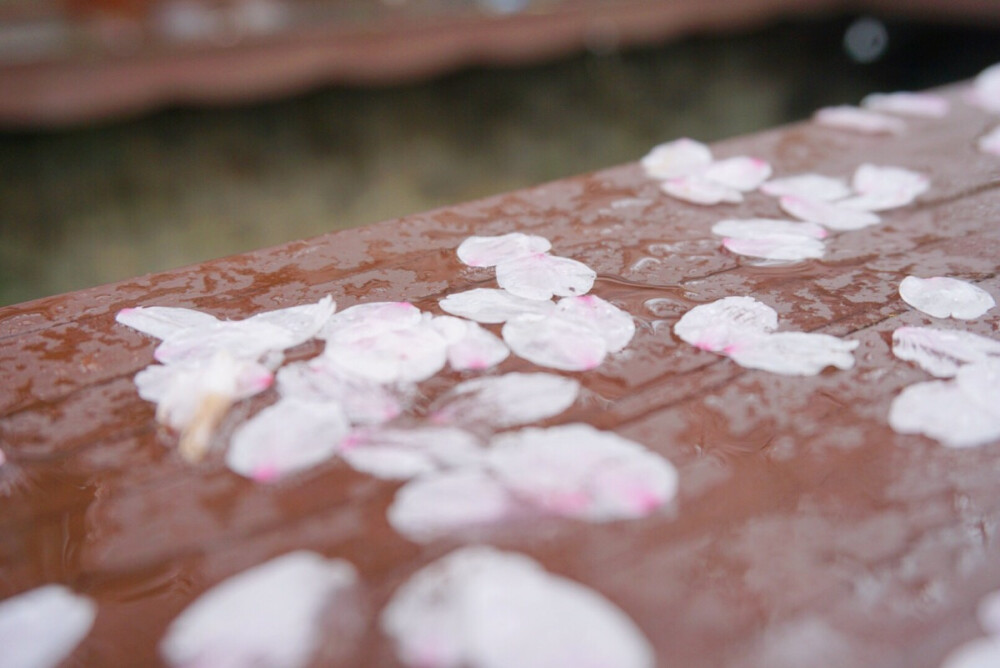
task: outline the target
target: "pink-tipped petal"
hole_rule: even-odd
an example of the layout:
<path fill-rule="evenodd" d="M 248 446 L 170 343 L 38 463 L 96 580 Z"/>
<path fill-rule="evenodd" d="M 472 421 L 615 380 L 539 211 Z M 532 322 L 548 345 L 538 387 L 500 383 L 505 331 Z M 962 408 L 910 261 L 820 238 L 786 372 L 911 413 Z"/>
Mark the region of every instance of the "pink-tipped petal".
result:
<path fill-rule="evenodd" d="M 937 318 L 953 318 L 967 320 L 979 318 L 995 306 L 995 300 L 988 292 L 970 283 L 949 277 L 935 277 L 924 279 L 908 275 L 899 285 L 899 294 L 906 303 L 922 312 Z"/>
<path fill-rule="evenodd" d="M 640 162 L 648 177 L 653 179 L 662 180 L 674 178 L 693 173 L 710 164 L 713 159 L 710 149 L 703 143 L 687 138 L 683 138 L 662 144 L 653 148 Z"/>
<path fill-rule="evenodd" d="M 9 598 L 0 602 L 0 665 L 19 668 L 52 668 L 62 664 L 73 652 L 77 646 L 90 632 L 97 614 L 97 606 L 88 598 L 75 594 L 63 585 L 49 584 Z"/>
<path fill-rule="evenodd" d="M 767 162 L 758 158 L 743 156 L 739 156 L 712 162 L 701 174 L 706 180 L 743 192 L 748 192 L 756 189 L 772 175 L 772 166 Z"/>
<path fill-rule="evenodd" d="M 950 108 L 950 103 L 947 98 L 929 93 L 917 93 L 900 91 L 886 94 L 872 94 L 865 97 L 861 103 L 862 107 L 873 111 L 925 118 L 942 118 L 948 115 Z"/>
<path fill-rule="evenodd" d="M 596 278 L 596 272 L 586 265 L 573 259 L 554 256 L 542 253 L 538 253 L 498 264 L 496 268 L 498 285 L 512 294 L 528 299 L 548 300 L 555 296 L 572 296 L 586 294 L 591 289 Z"/>
<path fill-rule="evenodd" d="M 567 371 L 583 371 L 592 369 L 600 365 L 607 353 L 607 344 L 602 336 L 591 328 L 570 320 L 557 317 L 520 316 L 507 322 L 502 329 L 503 338 L 513 353 L 540 366 Z"/>
<path fill-rule="evenodd" d="M 472 236 L 464 240 L 457 249 L 457 255 L 464 264 L 475 267 L 492 267 L 502 262 L 516 259 L 538 253 L 544 253 L 550 250 L 551 244 L 547 238 L 516 232 L 490 237 Z"/>
<path fill-rule="evenodd" d="M 617 352 L 625 348 L 635 334 L 635 324 L 631 315 L 596 295 L 586 295 L 579 297 L 569 297 L 561 299 L 558 303 L 555 313 L 557 317 L 570 320 L 587 327 L 601 335 L 607 345 L 608 352 Z"/>
<path fill-rule="evenodd" d="M 333 341 L 349 343 L 361 338 L 367 338 L 383 332 L 409 328 L 419 325 L 422 319 L 422 314 L 418 308 L 407 302 L 373 302 L 353 306 L 333 315 L 319 332 L 317 337 Z"/>
<path fill-rule="evenodd" d="M 827 201 L 834 201 L 849 196 L 852 192 L 844 179 L 825 176 L 817 174 L 807 173 L 794 176 L 771 180 L 761 185 L 760 190 L 766 194 L 776 197 L 791 196 L 814 200 Z"/>
<path fill-rule="evenodd" d="M 768 333 L 777 328 L 777 313 L 770 307 L 750 297 L 740 296 L 733 296 L 695 307 L 683 315 L 674 327 L 674 333 L 682 340 L 701 349 L 713 352 L 722 352 L 726 349 Z"/>
<path fill-rule="evenodd" d="M 1000 357 L 1000 341 L 977 335 L 973 333 L 960 330 L 949 330 L 926 327 L 900 327 L 893 332 L 892 343 L 892 351 L 897 358 L 915 363 L 930 374 L 940 378 L 954 377 L 962 365 Z"/>
<path fill-rule="evenodd" d="M 849 208 L 838 204 L 794 196 L 782 196 L 779 201 L 781 208 L 787 213 L 801 220 L 819 224 L 829 229 L 839 231 L 852 231 L 878 224 L 882 221 L 878 215 L 869 211 Z"/>
<path fill-rule="evenodd" d="M 474 322 L 449 316 L 439 316 L 434 319 L 432 324 L 447 342 L 447 354 L 449 365 L 457 371 L 481 371 L 494 367 L 508 357 L 510 352 L 506 345 L 497 337 Z"/>
<path fill-rule="evenodd" d="M 826 127 L 869 135 L 900 135 L 906 131 L 906 123 L 898 118 L 855 107 L 845 105 L 843 106 L 829 107 L 818 110 L 814 115 L 815 122 Z"/>
<path fill-rule="evenodd" d="M 447 342 L 427 321 L 421 320 L 417 325 L 400 329 L 376 330 L 366 337 L 358 336 L 342 341 L 337 337 L 328 340 L 324 355 L 329 361 L 348 374 L 379 383 L 416 383 L 431 377 L 443 368 L 447 360 Z"/>
<path fill-rule="evenodd" d="M 518 315 L 527 314 L 543 315 L 554 309 L 554 303 L 548 300 L 529 299 L 517 296 L 505 290 L 492 288 L 477 288 L 472 290 L 448 295 L 439 302 L 441 309 L 448 313 L 486 324 L 502 323 Z"/>
<path fill-rule="evenodd" d="M 708 179 L 701 174 L 676 177 L 663 182 L 660 187 L 665 193 L 673 197 L 689 203 L 708 206 L 724 203 L 738 203 L 743 201 L 743 197 L 740 191 Z"/>
<path fill-rule="evenodd" d="M 571 406 L 577 398 L 580 386 L 578 382 L 570 378 L 546 373 L 509 373 L 501 376 L 477 378 L 461 383 L 435 402 L 431 410 L 435 420 L 442 423 L 456 423 L 500 429 L 527 424 L 558 415 Z"/>

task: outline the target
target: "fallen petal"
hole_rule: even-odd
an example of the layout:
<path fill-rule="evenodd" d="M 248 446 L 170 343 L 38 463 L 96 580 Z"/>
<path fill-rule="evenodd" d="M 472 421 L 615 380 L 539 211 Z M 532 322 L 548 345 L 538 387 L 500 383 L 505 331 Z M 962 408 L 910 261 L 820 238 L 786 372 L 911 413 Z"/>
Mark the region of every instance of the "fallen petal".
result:
<path fill-rule="evenodd" d="M 980 151 L 994 155 L 1000 156 L 1000 126 L 997 126 L 978 140 L 977 145 Z"/>
<path fill-rule="evenodd" d="M 837 203 L 832 203 L 793 196 L 783 196 L 779 201 L 781 208 L 787 213 L 801 220 L 817 223 L 829 229 L 840 231 L 848 231 L 861 229 L 882 222 L 877 214 L 863 210 L 848 208 Z"/>
<path fill-rule="evenodd" d="M 408 479 L 420 474 L 447 468 L 478 465 L 483 453 L 482 445 L 476 437 L 466 431 L 452 427 L 419 427 L 408 429 L 360 429 L 352 431 L 341 443 L 340 452 L 343 459 L 355 469 L 384 479 Z"/>
<path fill-rule="evenodd" d="M 926 327 L 900 327 L 893 332 L 892 347 L 894 355 L 900 359 L 913 362 L 932 375 L 942 378 L 953 377 L 962 365 L 986 360 L 992 357 L 1000 357 L 1000 342 L 992 339 L 961 330 L 948 330 Z"/>
<path fill-rule="evenodd" d="M 938 441 L 948 447 L 958 448 L 979 446 L 1000 439 L 1000 415 L 985 409 L 978 403 L 970 400 L 967 394 L 961 390 L 955 381 L 931 381 L 912 385 L 906 388 L 893 400 L 888 417 L 889 424 L 896 432 L 906 434 L 922 434 Z"/>
<path fill-rule="evenodd" d="M 791 196 L 814 200 L 833 201 L 849 196 L 852 192 L 844 179 L 830 177 L 817 174 L 808 173 L 794 176 L 771 180 L 761 185 L 760 190 L 769 195 L 777 197 L 786 196 Z"/>
<path fill-rule="evenodd" d="M 1000 358 L 992 357 L 985 360 L 967 364 L 960 368 L 956 374 L 955 382 L 960 391 L 966 396 L 971 403 L 1000 420 L 1000 368 Z"/>
<path fill-rule="evenodd" d="M 721 203 L 738 203 L 743 201 L 743 197 L 740 191 L 708 179 L 698 173 L 698 175 L 682 176 L 670 179 L 661 183 L 661 188 L 666 194 L 689 203 L 704 205 L 715 205 Z"/>
<path fill-rule="evenodd" d="M 333 315 L 316 336 L 327 340 L 348 343 L 364 338 L 369 338 L 383 332 L 411 328 L 419 325 L 422 320 L 422 314 L 418 308 L 407 302 L 373 302 L 353 306 Z"/>
<path fill-rule="evenodd" d="M 431 377 L 443 368 L 447 360 L 447 341 L 428 323 L 422 319 L 417 325 L 399 329 L 377 329 L 368 336 L 354 335 L 344 341 L 339 334 L 329 340 L 323 355 L 332 363 L 349 374 L 380 383 L 416 383 Z"/>
<path fill-rule="evenodd" d="M 748 192 L 756 189 L 772 175 L 772 167 L 768 162 L 758 158 L 743 156 L 739 156 L 712 162 L 701 174 L 705 179 L 742 192 Z"/>
<path fill-rule="evenodd" d="M 908 275 L 900 284 L 899 293 L 904 302 L 926 314 L 939 318 L 949 317 L 966 320 L 978 318 L 995 306 L 995 300 L 988 292 L 967 282 L 948 277 L 935 277 L 924 279 Z"/>
<path fill-rule="evenodd" d="M 996 64 L 987 68 L 978 74 L 973 83 L 973 88 L 969 97 L 972 103 L 988 111 L 995 113 L 1000 113 L 1000 64 Z"/>
<path fill-rule="evenodd" d="M 441 309 L 448 313 L 483 323 L 491 324 L 504 322 L 518 315 L 527 314 L 543 315 L 554 309 L 554 303 L 548 300 L 529 299 L 517 296 L 505 290 L 490 288 L 478 288 L 449 295 L 439 302 Z"/>
<path fill-rule="evenodd" d="M 942 118 L 948 115 L 950 108 L 950 104 L 947 98 L 929 93 L 901 92 L 882 94 L 877 93 L 866 96 L 861 103 L 862 107 L 873 111 L 927 118 Z"/>
<path fill-rule="evenodd" d="M 154 350 L 154 358 L 164 364 L 201 365 L 222 351 L 235 358 L 250 360 L 259 360 L 272 351 L 279 351 L 292 347 L 301 341 L 287 329 L 265 322 L 251 322 L 246 321 L 218 321 L 205 327 L 185 329 L 168 337 Z"/>
<path fill-rule="evenodd" d="M 509 321 L 503 326 L 502 333 L 504 340 L 515 354 L 540 366 L 567 371 L 583 371 L 592 369 L 600 365 L 607 353 L 607 344 L 601 334 L 592 329 L 573 320 L 550 316 L 520 316 Z"/>
<path fill-rule="evenodd" d="M 725 238 L 722 243 L 723 247 L 733 253 L 740 255 L 778 262 L 796 262 L 808 259 L 822 258 L 825 253 L 825 246 L 822 241 L 797 235 L 775 235 L 768 237 L 752 239 L 746 238 Z"/>
<path fill-rule="evenodd" d="M 826 238 L 828 234 L 825 228 L 816 223 L 810 222 L 799 222 L 777 219 L 727 219 L 715 223 L 712 228 L 713 234 L 734 239 L 754 239 L 763 240 L 778 237 L 798 236 L 817 240 Z"/>
<path fill-rule="evenodd" d="M 1000 637 L 993 636 L 978 638 L 967 642 L 952 651 L 946 656 L 940 668 L 995 668 L 1000 665 Z"/>
<path fill-rule="evenodd" d="M 508 357 L 510 351 L 500 339 L 474 322 L 450 316 L 440 316 L 433 319 L 432 325 L 447 341 L 447 355 L 450 366 L 457 371 L 475 370 L 480 371 L 494 367 Z"/>
<path fill-rule="evenodd" d="M 13 668 L 55 668 L 68 658 L 90 631 L 97 614 L 97 607 L 90 599 L 74 593 L 63 585 L 49 584 L 0 601 L 0 665 Z"/>
<path fill-rule="evenodd" d="M 277 390 L 281 397 L 309 402 L 339 404 L 351 424 L 379 424 L 395 418 L 404 411 L 404 402 L 399 392 L 392 390 L 383 384 L 347 373 L 325 357 L 321 356 L 309 361 L 285 365 L 277 372 Z"/>
<path fill-rule="evenodd" d="M 882 211 L 908 205 L 929 188 L 930 182 L 926 176 L 917 172 L 897 167 L 882 167 L 864 163 L 856 171 L 852 180 L 852 186 L 859 195 L 839 202 L 841 206 L 869 211 Z"/>
<path fill-rule="evenodd" d="M 713 159 L 710 149 L 703 143 L 687 138 L 682 138 L 673 141 L 661 144 L 653 148 L 640 162 L 646 173 L 651 179 L 664 180 L 692 173 L 711 163 Z"/>
<path fill-rule="evenodd" d="M 266 666 L 274 668 L 297 668 L 308 665 L 324 638 L 324 622 L 341 598 L 349 598 L 358 581 L 355 570 L 346 560 L 326 559 L 314 552 L 298 551 L 286 554 L 249 569 L 220 583 L 203 594 L 172 622 L 160 644 L 161 655 L 170 666 L 211 666 L 221 668 L 235 668 L 239 666 Z M 336 614 L 338 618 L 353 617 L 358 613 L 341 602 Z"/>
<path fill-rule="evenodd" d="M 501 263 L 496 266 L 497 280 L 500 287 L 515 295 L 528 299 L 547 300 L 554 296 L 570 296 L 586 294 L 591 289 L 596 278 L 596 272 L 586 265 L 573 259 L 554 256 L 542 253 L 537 253 L 533 255 Z"/>
<path fill-rule="evenodd" d="M 591 666 L 623 668 L 652 668 L 656 663 L 650 644 L 629 617 L 599 594 L 571 580 L 547 572 L 529 557 L 488 547 L 473 546 L 460 549 L 424 568 L 398 589 L 381 616 L 381 629 L 395 641 L 398 657 L 405 665 L 417 668 L 545 668 Z"/>
<path fill-rule="evenodd" d="M 154 307 L 138 307 L 122 309 L 116 316 L 117 322 L 160 339 L 165 339 L 187 329 L 197 329 L 204 328 L 219 322 L 217 318 L 209 314 L 187 308 L 165 307 L 152 306 Z"/>
<path fill-rule="evenodd" d="M 544 253 L 550 250 L 551 244 L 547 238 L 515 232 L 503 235 L 487 237 L 475 236 L 468 237 L 458 246 L 457 255 L 464 264 L 475 267 L 492 267 L 502 262 L 516 259 L 538 253 Z"/>
<path fill-rule="evenodd" d="M 751 297 L 741 296 L 734 296 L 721 299 L 711 303 L 697 306 L 685 313 L 674 326 L 674 333 L 682 340 L 702 350 L 714 352 L 724 352 L 727 348 L 750 339 L 756 338 L 777 328 L 777 314 L 775 310 Z"/>
<path fill-rule="evenodd" d="M 580 387 L 576 380 L 552 374 L 542 373 L 510 373 L 499 376 L 476 378 L 459 384 L 435 402 L 431 409 L 432 420 L 439 423 L 459 423 L 471 425 L 486 425 L 492 428 L 501 429 L 527 424 L 552 417 L 566 410 L 576 400 Z"/>
<path fill-rule="evenodd" d="M 558 302 L 555 313 L 557 317 L 574 321 L 591 329 L 601 335 L 607 345 L 608 352 L 617 352 L 623 349 L 633 338 L 635 331 L 635 324 L 631 315 L 608 302 L 594 295 L 583 295 L 585 296 L 563 298 Z"/>
<path fill-rule="evenodd" d="M 327 295 L 317 303 L 296 306 L 264 312 L 248 318 L 243 322 L 252 323 L 265 323 L 276 326 L 287 331 L 295 345 L 314 338 L 334 313 L 336 305 L 331 296 Z"/>
<path fill-rule="evenodd" d="M 316 403 L 290 399 L 284 399 L 266 408 L 238 428 L 233 435 L 226 457 L 227 466 L 236 473 L 259 482 L 271 482 L 298 471 L 305 470 L 330 459 L 337 454 L 341 442 L 349 430 L 349 423 L 338 405 L 330 403 Z"/>
<path fill-rule="evenodd" d="M 853 352 L 860 343 L 855 340 L 846 340 L 823 334 L 799 332 L 779 332 L 746 340 L 730 346 L 727 352 L 730 358 L 743 367 L 762 370 L 783 375 L 805 376 L 818 374 L 830 366 L 844 370 L 851 369 L 855 363 Z"/>
<path fill-rule="evenodd" d="M 815 113 L 813 118 L 818 124 L 835 129 L 850 131 L 862 134 L 877 135 L 896 135 L 903 134 L 907 127 L 905 122 L 900 119 L 860 108 L 845 105 L 822 108 Z"/>

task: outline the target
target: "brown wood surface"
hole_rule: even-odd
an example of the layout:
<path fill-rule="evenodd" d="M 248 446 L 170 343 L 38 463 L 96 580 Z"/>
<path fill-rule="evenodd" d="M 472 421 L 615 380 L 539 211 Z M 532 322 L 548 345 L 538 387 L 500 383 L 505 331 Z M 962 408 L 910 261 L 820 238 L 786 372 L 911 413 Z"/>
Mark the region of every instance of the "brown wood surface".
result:
<path fill-rule="evenodd" d="M 771 161 L 778 176 L 808 171 L 847 176 L 862 162 L 901 166 L 929 174 L 933 186 L 913 205 L 886 213 L 881 226 L 831 235 L 823 260 L 763 268 L 723 251 L 708 229 L 727 217 L 782 217 L 773 198 L 753 192 L 743 204 L 701 208 L 668 198 L 632 164 L 479 201 L 0 310 L 0 445 L 9 461 L 0 471 L 0 599 L 49 582 L 62 582 L 99 602 L 97 625 L 71 659 L 87 665 L 156 665 L 156 643 L 171 619 L 201 592 L 229 575 L 293 548 L 307 548 L 348 559 L 360 569 L 368 631 L 347 665 L 396 666 L 390 644 L 377 632 L 376 616 L 394 589 L 413 572 L 461 543 L 484 542 L 530 554 L 551 570 L 593 587 L 624 609 L 652 641 L 661 666 L 718 667 L 846 666 L 933 667 L 956 645 L 980 634 L 973 612 L 981 595 L 1000 587 L 1000 444 L 952 451 L 922 437 L 897 435 L 887 426 L 888 405 L 901 388 L 929 376 L 890 354 L 889 336 L 897 326 L 933 323 L 898 299 L 897 286 L 904 275 L 946 275 L 970 280 L 1000 298 L 1000 160 L 976 151 L 974 141 L 998 120 L 962 103 L 953 89 L 954 110 L 945 120 L 913 120 L 902 138 L 865 137 L 805 123 L 715 145 L 717 156 L 752 154 Z M 460 265 L 453 251 L 467 235 L 528 231 L 551 238 L 554 253 L 584 261 L 600 273 L 593 292 L 634 314 L 639 332 L 627 349 L 580 378 L 586 393 L 554 423 L 582 421 L 620 433 L 665 456 L 680 469 L 680 495 L 668 513 L 601 525 L 548 519 L 494 527 L 419 546 L 390 530 L 384 514 L 399 484 L 373 479 L 334 461 L 271 486 L 251 483 L 226 470 L 219 450 L 194 467 L 181 460 L 133 387 L 132 375 L 151 362 L 156 341 L 113 322 L 118 309 L 139 305 L 187 306 L 232 319 L 333 294 L 341 308 L 368 301 L 406 300 L 432 312 L 445 294 L 492 283 L 489 274 Z M 778 309 L 781 329 L 817 331 L 860 340 L 855 369 L 799 379 L 752 371 L 676 340 L 670 327 L 692 305 L 746 293 Z M 220 445 L 239 421 L 274 398 L 271 391 L 232 410 L 219 435 Z M 1000 319 L 996 309 L 976 321 L 951 325 L 996 338 Z M 421 385 L 428 400 L 456 383 L 460 376 L 444 374 Z M 306 344 L 292 358 L 315 355 L 318 344 Z M 533 368 L 512 358 L 499 371 Z"/>

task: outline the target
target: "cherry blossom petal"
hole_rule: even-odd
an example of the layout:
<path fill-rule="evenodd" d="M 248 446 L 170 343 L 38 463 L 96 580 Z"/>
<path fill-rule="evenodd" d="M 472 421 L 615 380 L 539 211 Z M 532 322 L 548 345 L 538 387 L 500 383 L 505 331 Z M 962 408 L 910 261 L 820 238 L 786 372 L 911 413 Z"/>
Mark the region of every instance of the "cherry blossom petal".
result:
<path fill-rule="evenodd" d="M 772 180 L 761 185 L 760 190 L 769 195 L 777 197 L 790 196 L 813 200 L 832 201 L 844 198 L 852 194 L 851 190 L 844 179 L 809 173 Z"/>
<path fill-rule="evenodd" d="M 756 238 L 725 238 L 722 243 L 723 247 L 735 254 L 778 262 L 796 262 L 808 259 L 821 258 L 825 253 L 825 246 L 822 241 L 798 235 L 773 235 L 768 237 Z"/>
<path fill-rule="evenodd" d="M 435 402 L 432 408 L 432 419 L 439 423 L 459 423 L 471 425 L 484 425 L 499 429 L 527 424 L 558 415 L 571 406 L 576 400 L 580 387 L 576 380 L 552 374 L 542 373 L 509 373 L 500 376 L 476 378 L 459 384 Z"/>
<path fill-rule="evenodd" d="M 0 666 L 15 668 L 54 668 L 70 656 L 78 645 L 90 632 L 97 613 L 97 607 L 90 599 L 74 593 L 62 585 L 49 584 L 12 597 L 0 602 Z"/>
<path fill-rule="evenodd" d="M 594 295 L 585 295 L 578 297 L 569 297 L 559 300 L 555 313 L 557 317 L 574 321 L 590 328 L 601 335 L 607 345 L 608 352 L 617 352 L 625 348 L 635 334 L 635 324 L 631 315 L 608 302 Z"/>
<path fill-rule="evenodd" d="M 1000 156 L 1000 126 L 997 126 L 978 140 L 977 145 L 980 151 L 994 155 Z"/>
<path fill-rule="evenodd" d="M 573 259 L 554 256 L 542 253 L 535 254 L 496 265 L 497 281 L 500 287 L 517 296 L 529 299 L 548 300 L 554 296 L 570 296 L 586 294 L 591 289 L 596 278 L 596 272 L 586 265 Z"/>
<path fill-rule="evenodd" d="M 793 196 L 783 196 L 779 201 L 781 208 L 787 213 L 801 220 L 817 223 L 829 229 L 840 231 L 847 231 L 861 229 L 881 222 L 880 216 L 869 211 L 847 208 L 836 203 L 832 203 Z"/>
<path fill-rule="evenodd" d="M 478 288 L 449 295 L 439 302 L 440 308 L 446 312 L 482 323 L 492 324 L 504 322 L 518 315 L 526 314 L 545 315 L 554 308 L 554 302 L 547 300 L 529 299 L 511 294 L 505 290 L 492 288 Z"/>
<path fill-rule="evenodd" d="M 814 119 L 818 124 L 834 129 L 850 131 L 862 134 L 877 135 L 898 135 L 904 133 L 907 127 L 905 122 L 897 118 L 872 111 L 846 105 L 822 108 L 814 114 Z"/>
<path fill-rule="evenodd" d="M 992 339 L 961 330 L 948 330 L 925 327 L 900 327 L 893 332 L 892 349 L 895 356 L 903 360 L 912 361 L 929 373 L 937 377 L 945 378 L 954 376 L 962 365 L 986 360 L 992 357 L 1000 357 L 1000 342 Z"/>
<path fill-rule="evenodd" d="M 346 372 L 378 383 L 407 383 L 418 382 L 431 377 L 443 368 L 447 360 L 447 341 L 425 321 L 421 320 L 418 325 L 403 329 L 377 330 L 367 337 L 354 336 L 348 341 L 341 341 L 339 336 L 328 341 L 324 354 L 327 359 Z"/>
<path fill-rule="evenodd" d="M 351 424 L 380 424 L 396 417 L 404 411 L 403 403 L 398 393 L 379 383 L 347 373 L 325 357 L 321 356 L 309 361 L 285 365 L 277 372 L 277 390 L 282 397 L 312 402 L 339 404 Z"/>
<path fill-rule="evenodd" d="M 974 79 L 973 88 L 969 96 L 972 103 L 990 112 L 1000 113 L 1000 62 L 985 69 Z"/>
<path fill-rule="evenodd" d="M 218 353 L 223 351 L 236 358 L 258 360 L 271 351 L 280 351 L 298 344 L 299 340 L 288 330 L 266 322 L 232 321 L 220 321 L 204 327 L 185 329 L 165 339 L 154 351 L 154 359 L 165 364 L 203 364 Z"/>
<path fill-rule="evenodd" d="M 766 239 L 774 237 L 798 236 L 815 239 L 823 239 L 827 237 L 828 233 L 825 228 L 816 223 L 808 222 L 799 222 L 777 219 L 762 219 L 727 219 L 715 223 L 712 228 L 713 234 L 736 239 Z"/>
<path fill-rule="evenodd" d="M 291 473 L 307 469 L 331 458 L 338 452 L 341 441 L 349 432 L 349 423 L 338 405 L 330 403 L 316 403 L 290 399 L 284 399 L 265 409 L 239 427 L 233 435 L 226 459 L 227 466 L 237 474 L 262 482 L 271 482 Z"/>
<path fill-rule="evenodd" d="M 399 489 L 387 512 L 388 523 L 398 532 L 409 539 L 418 542 L 426 542 L 441 536 L 494 523 L 511 516 L 517 511 L 517 505 L 505 488 L 485 472 L 475 469 L 462 469 L 451 471 L 441 472 L 415 478 Z"/>
<path fill-rule="evenodd" d="M 855 362 L 853 352 L 859 345 L 859 341 L 842 339 L 824 334 L 797 332 L 779 332 L 742 341 L 730 346 L 727 352 L 730 358 L 743 367 L 762 370 L 783 375 L 805 376 L 818 374 L 829 366 L 844 370 L 851 369 Z"/>
<path fill-rule="evenodd" d="M 574 320 L 550 316 L 546 317 L 525 315 L 510 320 L 503 326 L 502 333 L 504 340 L 515 354 L 540 366 L 567 371 L 583 371 L 592 369 L 600 365 L 607 353 L 607 344 L 600 333 Z"/>
<path fill-rule="evenodd" d="M 650 644 L 628 616 L 597 593 L 573 581 L 545 571 L 539 564 L 524 555 L 502 552 L 491 547 L 475 546 L 460 549 L 420 571 L 398 589 L 380 618 L 383 631 L 395 641 L 400 661 L 415 668 L 551 668 L 598 666 L 621 668 L 653 668 L 656 662 Z"/>
<path fill-rule="evenodd" d="M 662 180 L 674 178 L 693 173 L 710 164 L 713 160 L 711 150 L 703 143 L 687 138 L 683 138 L 661 144 L 653 148 L 640 162 L 648 176 L 653 179 Z"/>
<path fill-rule="evenodd" d="M 220 321 L 212 315 L 195 310 L 183 308 L 151 306 L 153 307 L 139 307 L 122 309 L 116 316 L 117 322 L 160 339 L 165 339 L 187 329 L 203 329 Z"/>
<path fill-rule="evenodd" d="M 978 638 L 963 644 L 948 654 L 942 664 L 941 668 L 995 668 L 1000 665 L 1000 636 Z"/>
<path fill-rule="evenodd" d="M 873 111 L 927 118 L 942 118 L 948 115 L 950 108 L 950 103 L 947 98 L 930 93 L 917 93 L 901 91 L 887 94 L 874 93 L 867 96 L 861 102 L 862 107 Z"/>
<path fill-rule="evenodd" d="M 963 390 L 955 380 L 923 382 L 907 387 L 893 400 L 889 414 L 889 424 L 895 431 L 905 434 L 922 434 L 953 448 L 976 447 L 1000 439 L 1000 413 L 989 410 Z M 963 373 L 979 364 L 965 366 L 958 373 Z M 994 387 L 991 396 L 996 397 L 1000 391 L 1000 387 Z"/>
<path fill-rule="evenodd" d="M 348 343 L 361 339 L 375 336 L 383 332 L 410 328 L 420 325 L 423 318 L 419 309 L 408 302 L 373 302 L 353 306 L 333 315 L 319 333 L 318 337 L 332 341 Z"/>
<path fill-rule="evenodd" d="M 250 323 L 265 323 L 276 326 L 287 331 L 295 346 L 316 336 L 333 314 L 336 308 L 332 296 L 328 295 L 315 304 L 300 305 L 261 313 L 248 318 L 243 322 Z"/>
<path fill-rule="evenodd" d="M 586 424 L 570 424 L 546 429 L 530 428 L 497 436 L 492 440 L 488 456 L 488 469 L 516 496 L 555 514 L 598 522 L 642 517 L 650 514 L 673 499 L 677 490 L 677 472 L 668 461 L 638 444 L 610 432 L 602 432 Z"/>
<path fill-rule="evenodd" d="M 748 192 L 756 189 L 772 175 L 772 167 L 768 162 L 758 158 L 745 156 L 739 156 L 713 162 L 700 174 L 706 179 L 715 183 L 743 192 Z"/>
<path fill-rule="evenodd" d="M 485 370 L 497 365 L 509 356 L 509 349 L 500 339 L 474 322 L 449 316 L 440 316 L 433 319 L 432 326 L 446 339 L 448 362 L 452 368 L 459 371 L 474 370 Z"/>
<path fill-rule="evenodd" d="M 917 172 L 897 167 L 883 167 L 864 163 L 856 171 L 852 180 L 852 186 L 859 196 L 846 199 L 838 203 L 841 206 L 869 211 L 883 211 L 908 205 L 929 188 L 930 182 L 926 176 Z"/>
<path fill-rule="evenodd" d="M 981 599 L 977 607 L 977 618 L 984 631 L 994 636 L 1000 635 L 1000 591 L 995 591 L 988 594 Z"/>
<path fill-rule="evenodd" d="M 160 653 L 170 666 L 211 666 L 215 668 L 236 668 L 240 666 L 268 666 L 274 668 L 297 668 L 308 665 L 324 638 L 324 620 L 339 601 L 338 618 L 353 617 L 357 614 L 353 609 L 344 609 L 344 599 L 350 600 L 358 582 L 356 571 L 348 562 L 340 559 L 327 559 L 313 552 L 296 550 L 249 569 L 222 582 L 204 593 L 172 622 L 160 644 Z"/>
<path fill-rule="evenodd" d="M 410 429 L 355 429 L 341 442 L 340 453 L 343 459 L 355 469 L 381 478 L 392 479 L 405 479 L 440 469 L 474 465 L 478 464 L 483 453 L 482 445 L 476 437 L 461 429 L 450 427 L 421 427 Z"/>
<path fill-rule="evenodd" d="M 721 203 L 738 203 L 743 201 L 743 197 L 740 191 L 708 179 L 701 174 L 676 177 L 661 183 L 661 190 L 671 196 L 689 203 L 701 205 L 715 205 Z"/>
<path fill-rule="evenodd" d="M 475 267 L 492 267 L 502 262 L 516 259 L 538 253 L 545 253 L 551 249 L 551 243 L 545 237 L 524 234 L 519 232 L 515 232 L 503 235 L 487 237 L 475 236 L 468 237 L 458 246 L 457 255 L 464 264 Z"/>
<path fill-rule="evenodd" d="M 702 350 L 714 352 L 723 352 L 732 346 L 775 330 L 778 324 L 775 310 L 751 297 L 741 296 L 733 296 L 695 307 L 684 314 L 674 326 L 674 333 L 682 340 Z"/>
<path fill-rule="evenodd" d="M 955 382 L 959 389 L 970 401 L 984 411 L 992 415 L 995 419 L 1000 420 L 1000 363 L 1000 359 L 991 356 L 991 358 L 965 365 L 958 370 L 955 377 Z"/>
<path fill-rule="evenodd" d="M 935 277 L 924 279 L 908 275 L 899 285 L 899 294 L 906 303 L 922 312 L 937 318 L 953 318 L 967 320 L 978 318 L 995 306 L 995 300 L 988 292 L 967 282 L 948 277 Z"/>

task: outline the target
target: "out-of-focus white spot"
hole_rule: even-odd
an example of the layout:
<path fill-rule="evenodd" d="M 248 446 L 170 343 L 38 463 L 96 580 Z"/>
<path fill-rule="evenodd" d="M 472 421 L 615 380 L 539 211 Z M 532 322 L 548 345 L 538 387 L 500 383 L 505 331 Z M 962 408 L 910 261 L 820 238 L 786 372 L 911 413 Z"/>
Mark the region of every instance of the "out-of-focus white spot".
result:
<path fill-rule="evenodd" d="M 848 28 L 844 35 L 843 46 L 848 56 L 857 63 L 873 63 L 882 57 L 887 49 L 889 42 L 888 32 L 884 24 L 877 19 L 870 17 L 863 17 L 854 21 Z"/>

